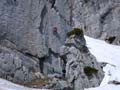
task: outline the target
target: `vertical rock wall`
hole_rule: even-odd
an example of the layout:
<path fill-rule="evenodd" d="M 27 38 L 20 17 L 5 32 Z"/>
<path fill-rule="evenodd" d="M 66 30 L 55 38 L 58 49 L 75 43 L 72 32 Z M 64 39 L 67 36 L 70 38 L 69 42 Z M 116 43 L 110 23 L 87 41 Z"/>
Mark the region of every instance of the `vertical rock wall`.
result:
<path fill-rule="evenodd" d="M 66 31 L 67 33 L 70 29 L 71 31 L 70 18 L 70 14 L 69 4 L 67 0 L 62 1 L 60 0 L 0 0 L 0 43 L 1 47 L 4 47 L 10 49 L 15 50 L 25 56 L 32 58 L 32 61 L 37 63 L 35 65 L 39 66 L 41 70 L 42 68 L 41 73 L 43 70 L 46 75 L 49 73 L 60 72 L 60 71 L 59 67 L 57 70 L 56 66 L 59 66 L 60 63 L 59 62 L 56 58 L 57 58 L 56 54 L 58 51 L 60 46 L 63 45 L 64 42 L 66 37 Z M 12 71 L 7 71 L 5 72 L 9 73 Z M 5 50 L 1 50 L 2 53 Z M 22 57 L 18 55 L 20 59 Z M 7 58 L 6 62 L 9 62 Z M 11 53 L 15 53 L 13 52 L 8 52 Z"/>
<path fill-rule="evenodd" d="M 74 18 L 75 22 L 79 24 L 78 26 L 79 26 L 85 29 L 84 30 L 84 31 L 86 35 L 96 38 L 100 38 L 108 42 L 108 43 L 120 45 L 120 25 L 119 27 L 120 21 L 120 16 L 119 18 L 120 11 L 119 13 L 120 9 L 120 1 L 118 0 L 75 0 L 74 9 Z"/>

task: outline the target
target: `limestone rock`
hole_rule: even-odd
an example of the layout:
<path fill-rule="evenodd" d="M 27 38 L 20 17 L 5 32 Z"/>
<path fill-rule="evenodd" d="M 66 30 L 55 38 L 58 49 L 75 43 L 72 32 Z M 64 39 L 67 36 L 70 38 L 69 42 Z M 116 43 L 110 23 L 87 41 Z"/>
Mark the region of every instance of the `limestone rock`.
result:
<path fill-rule="evenodd" d="M 4 78 L 17 83 L 26 82 L 31 82 L 32 80 L 39 79 L 44 79 L 49 77 L 51 82 L 44 87 L 46 88 L 62 90 L 84 90 L 84 88 L 95 87 L 99 85 L 102 80 L 104 76 L 104 75 L 103 71 L 101 67 L 102 65 L 98 63 L 93 55 L 91 55 L 91 54 L 86 46 L 86 42 L 83 34 L 79 35 L 73 35 L 69 37 L 67 37 L 67 33 L 71 30 L 73 23 L 72 16 L 73 18 L 73 0 L 1 0 L 0 3 L 0 78 Z M 86 17 L 87 25 L 91 26 L 90 22 L 91 23 L 95 26 L 94 28 L 98 29 L 100 27 L 95 24 L 99 24 L 98 19 L 99 15 L 95 16 L 90 14 L 91 17 L 90 20 Z M 96 71 L 96 73 L 92 73 L 89 75 L 85 74 L 84 68 L 88 66 L 92 68 Z M 95 17 L 95 22 L 91 20 Z M 92 32 L 97 34 L 97 29 L 96 32 Z M 102 12 L 100 13 L 104 13 L 106 12 Z"/>
<path fill-rule="evenodd" d="M 15 50 L 13 51 L 5 47 L 1 46 L 0 47 L 0 77 L 4 78 L 6 79 L 17 83 L 18 82 L 29 82 L 37 78 L 36 77 L 34 74 L 35 72 L 39 71 L 39 67 L 37 66 L 39 66 L 38 61 L 34 61 L 32 58 L 28 57 L 21 53 Z"/>
<path fill-rule="evenodd" d="M 108 42 L 108 43 L 120 45 L 120 25 L 119 27 L 120 22 L 119 13 L 120 15 L 119 9 L 120 11 L 120 1 L 118 0 L 75 0 L 73 7 L 74 5 L 74 11 L 73 9 L 74 14 L 74 18 L 75 24 L 76 25 L 79 27 L 85 28 L 84 29 L 85 34 L 95 38 L 99 38 L 104 40 Z"/>
<path fill-rule="evenodd" d="M 79 37 L 76 38 L 80 40 L 78 40 L 80 44 L 76 44 L 76 40 L 75 42 L 76 36 L 72 35 L 74 36 L 72 36 L 66 40 L 65 46 L 62 46 L 61 49 L 60 54 L 67 58 L 65 60 L 66 64 L 65 67 L 66 73 L 65 77 L 70 84 L 71 82 L 74 86 L 74 90 L 84 90 L 84 88 L 96 87 L 100 85 L 101 81 L 103 80 L 104 74 L 104 73 L 101 67 L 100 63 L 98 63 L 96 59 L 89 51 L 87 47 L 85 48 L 83 47 L 87 44 L 85 44 L 85 40 L 83 39 Z M 96 73 L 92 73 L 89 75 L 88 76 L 85 72 L 85 68 L 87 67 L 91 67 L 95 69 L 96 69 L 97 72 Z M 81 42 L 81 40 L 84 40 L 84 41 Z M 69 47 L 68 45 L 69 43 Z"/>
<path fill-rule="evenodd" d="M 35 63 L 37 58 L 38 63 L 36 64 L 40 64 L 40 71 L 44 73 L 46 75 L 55 73 L 59 73 L 61 72 L 60 59 L 58 62 L 58 55 L 55 54 L 58 53 L 59 49 L 64 43 L 66 39 L 66 34 L 70 29 L 71 31 L 70 18 L 70 10 L 68 0 L 60 1 L 62 0 L 34 0 L 36 1 L 30 0 L 1 0 L 0 3 L 0 45 L 4 46 L 9 49 L 10 49 L 10 53 L 13 53 L 13 50 L 17 50 L 18 53 L 22 53 L 23 54 L 18 57 L 24 59 L 22 63 L 25 63 L 24 67 L 27 67 L 27 62 L 31 62 L 31 58 Z M 8 71 L 13 67 L 12 63 L 13 59 L 11 59 L 9 63 L 8 60 L 9 56 L 3 56 L 5 63 L 5 60 L 11 65 L 7 66 L 3 65 L 5 70 Z M 15 78 L 24 73 L 24 71 L 22 67 L 21 67 L 20 71 L 16 71 Z M 20 61 L 22 60 L 18 60 L 20 62 L 15 66 L 19 68 L 21 64 Z M 30 58 L 30 59 L 26 61 L 26 56 Z M 28 71 L 26 68 L 25 70 L 28 75 Z M 34 65 L 32 62 L 30 65 Z M 18 61 L 16 60 L 15 60 L 16 63 Z M 57 68 L 55 67 L 60 66 Z M 53 30 L 56 29 L 56 31 Z M 14 58 L 14 57 L 15 56 L 11 57 Z"/>
<path fill-rule="evenodd" d="M 73 86 L 68 82 L 64 80 L 56 79 L 58 78 L 52 78 L 54 79 L 50 82 L 51 83 L 43 88 L 55 90 L 73 90 Z"/>
<path fill-rule="evenodd" d="M 47 75 L 52 79 L 50 79 L 49 84 L 47 84 L 44 88 L 48 89 L 57 90 L 84 90 L 84 88 L 98 87 L 102 81 L 104 77 L 103 67 L 106 64 L 97 62 L 96 58 L 91 54 L 86 46 L 86 42 L 84 38 L 84 35 L 71 35 L 71 36 L 67 38 L 64 45 L 60 47 L 59 53 L 57 53 L 57 58 L 56 58 L 59 62 L 60 68 L 61 70 L 59 72 L 52 74 Z M 58 65 L 57 67 L 59 67 Z M 87 67 L 87 71 L 86 69 Z M 80 37 L 81 36 L 83 37 Z"/>
<path fill-rule="evenodd" d="M 70 30 L 71 28 L 70 24 L 68 23 L 69 21 L 69 10 L 70 12 L 69 6 L 69 2 L 67 5 L 67 0 L 62 1 L 60 0 L 56 0 L 54 3 L 54 7 L 51 8 L 51 2 L 48 0 L 40 0 L 32 1 L 34 0 L 29 0 L 23 1 L 25 0 L 20 1 L 16 0 L 17 1 L 11 0 L 1 0 L 0 5 L 0 38 L 1 40 L 6 39 L 10 41 L 16 45 L 19 50 L 25 53 L 28 53 L 40 58 L 48 55 L 48 48 L 50 48 L 54 51 L 57 52 L 59 47 L 64 43 L 66 36 L 66 32 Z M 56 34 L 53 30 L 53 29 L 55 26 L 57 30 Z"/>

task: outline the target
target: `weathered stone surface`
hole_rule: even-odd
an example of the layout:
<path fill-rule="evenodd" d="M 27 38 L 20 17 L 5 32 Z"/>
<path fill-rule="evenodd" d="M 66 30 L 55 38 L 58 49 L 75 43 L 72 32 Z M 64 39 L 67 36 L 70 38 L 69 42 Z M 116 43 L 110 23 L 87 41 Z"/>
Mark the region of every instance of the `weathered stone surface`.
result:
<path fill-rule="evenodd" d="M 75 0 L 74 7 L 74 19 L 78 26 L 79 27 L 85 28 L 84 29 L 85 34 L 95 38 L 98 38 L 103 39 L 108 42 L 114 44 L 120 45 L 120 25 L 119 27 L 120 21 L 120 15 L 119 17 L 120 11 L 119 13 L 120 9 L 120 1 L 118 0 Z"/>
<path fill-rule="evenodd" d="M 51 4 L 49 1 L 45 0 L 40 0 L 32 1 L 34 0 L 29 0 L 23 1 L 25 0 L 20 1 L 8 0 L 1 0 L 0 5 L 0 39 L 7 39 L 14 43 L 17 47 L 20 50 L 25 53 L 29 53 L 35 56 L 39 57 L 43 57 L 47 55 L 48 55 L 48 48 L 50 48 L 54 51 L 57 52 L 58 48 L 59 47 L 64 43 L 67 31 L 70 30 L 69 17 L 69 3 L 65 0 L 62 2 L 59 0 L 56 1 L 54 7 L 51 8 Z M 54 32 L 53 29 L 55 27 L 57 28 L 57 32 Z"/>
<path fill-rule="evenodd" d="M 102 69 L 103 69 L 104 63 L 98 63 L 95 57 L 91 54 L 86 46 L 86 42 L 83 35 L 72 35 L 66 39 L 65 44 L 61 47 L 60 48 L 59 53 L 57 55 L 57 60 L 60 61 L 61 71 L 58 72 L 60 73 L 56 73 L 49 75 L 50 79 L 51 77 L 52 79 L 49 84 L 44 87 L 44 88 L 56 90 L 84 90 L 84 88 L 96 87 L 99 86 L 102 81 L 104 77 L 104 73 Z M 87 71 L 85 71 L 86 66 L 87 67 L 89 67 Z M 90 68 L 92 68 L 92 72 L 91 70 Z M 81 36 L 83 37 L 80 37 Z"/>
<path fill-rule="evenodd" d="M 58 78 L 53 78 L 53 79 L 49 84 L 44 87 L 46 89 L 59 90 L 73 90 L 73 88 L 72 84 L 71 84 L 68 82 L 64 80 L 56 79 Z"/>
<path fill-rule="evenodd" d="M 1 46 L 0 47 L 0 77 L 4 78 L 8 80 L 13 81 L 18 83 L 19 82 L 29 82 L 35 79 L 36 79 L 35 72 L 39 71 L 39 66 L 38 61 L 40 61 L 36 59 L 37 61 L 36 61 L 33 59 L 29 57 L 28 57 L 21 53 L 15 50 L 11 50 L 8 48 Z"/>
<path fill-rule="evenodd" d="M 62 68 L 66 70 L 65 75 L 65 77 L 70 84 L 71 82 L 73 86 L 74 84 L 74 90 L 84 90 L 84 88 L 96 87 L 99 86 L 104 76 L 104 73 L 102 69 L 101 64 L 99 64 L 96 60 L 96 58 L 92 55 L 91 54 L 88 49 L 86 46 L 85 48 L 86 44 L 83 36 L 82 38 L 80 37 L 78 37 L 74 35 L 72 36 L 66 40 L 65 46 L 62 46 L 60 51 L 60 55 L 62 55 L 66 58 L 64 62 L 66 62 L 65 68 Z M 94 68 L 99 72 L 95 73 L 91 73 L 90 75 L 86 75 L 85 71 L 84 70 L 85 67 L 89 67 L 87 66 Z M 80 40 L 77 40 L 78 42 L 75 41 L 76 38 Z M 75 44 L 78 43 L 80 44 Z M 69 43 L 69 47 L 68 45 Z"/>
<path fill-rule="evenodd" d="M 70 20 L 70 14 L 69 4 L 67 0 L 62 1 L 60 0 L 52 0 L 55 2 L 53 2 L 50 0 L 19 0 L 1 0 L 0 3 L 0 45 L 4 46 L 10 49 L 14 50 L 14 49 L 21 53 L 22 53 L 26 56 L 30 56 L 34 58 L 39 58 L 40 62 L 39 61 L 41 72 L 42 72 L 46 75 L 53 73 L 60 73 L 61 71 L 60 61 L 58 61 L 56 53 L 58 53 L 60 47 L 63 45 L 66 38 L 66 33 L 71 29 Z M 19 76 L 18 75 L 23 73 L 23 71 L 18 71 L 15 77 Z M 12 65 L 11 61 L 10 60 L 10 65 Z M 54 31 L 54 28 L 56 28 L 56 31 Z M 6 69 L 9 69 L 7 66 Z M 28 61 L 24 62 L 29 62 L 29 59 Z M 19 66 L 20 65 L 16 66 L 19 67 Z"/>
<path fill-rule="evenodd" d="M 0 38 L 3 39 L 7 39 L 12 42 L 16 45 L 18 49 L 25 53 L 30 53 L 35 56 L 41 57 L 47 54 L 46 46 L 45 45 L 45 41 L 42 34 L 40 33 L 39 28 L 40 18 L 41 20 L 40 14 L 43 12 L 40 12 L 44 9 L 42 8 L 46 5 L 41 1 L 40 5 L 39 2 L 39 0 L 36 0 L 36 2 L 31 1 L 33 0 L 29 0 L 23 1 L 25 0 L 20 1 L 8 0 L 1 0 L 0 3 L 0 31 L 1 33 Z"/>
<path fill-rule="evenodd" d="M 48 9 L 47 20 L 46 31 L 44 31 L 45 33 L 45 37 L 48 49 L 48 54 L 46 58 L 44 59 L 43 70 L 45 75 L 56 73 L 60 74 L 62 70 L 61 71 L 60 60 L 58 60 L 59 54 L 58 56 L 59 49 L 64 43 L 66 39 L 66 33 L 71 30 L 70 20 L 68 19 L 70 19 L 69 12 L 70 12 L 68 0 L 60 1 L 62 0 L 55 0 L 55 2 L 54 7 L 50 8 L 51 4 L 52 6 L 51 2 L 49 5 L 49 0 L 48 0 L 47 5 Z M 57 31 L 54 31 L 54 29 L 55 27 L 56 28 L 55 30 Z"/>
<path fill-rule="evenodd" d="M 54 90 L 82 90 L 85 88 L 94 87 L 99 85 L 102 80 L 104 76 L 101 66 L 96 60 L 94 56 L 91 55 L 87 47 L 86 46 L 86 42 L 83 34 L 81 35 L 73 35 L 68 38 L 67 36 L 66 38 L 66 33 L 71 30 L 72 24 L 73 26 L 72 20 L 73 12 L 73 0 L 18 0 L 1 0 L 0 3 L 0 77 L 19 83 L 24 82 L 29 82 L 38 78 L 41 79 L 48 77 L 50 78 L 50 82 L 48 86 L 46 84 L 45 88 L 49 88 Z M 94 68 L 98 71 L 97 73 L 93 73 L 89 76 L 85 75 L 84 68 L 88 66 Z M 91 20 L 87 20 L 91 23 L 93 21 Z M 98 20 L 97 15 L 96 17 L 96 21 Z M 96 25 L 96 22 L 92 23 Z M 98 26 L 97 26 L 93 28 L 98 28 Z M 88 25 L 90 25 L 89 23 L 88 21 Z"/>

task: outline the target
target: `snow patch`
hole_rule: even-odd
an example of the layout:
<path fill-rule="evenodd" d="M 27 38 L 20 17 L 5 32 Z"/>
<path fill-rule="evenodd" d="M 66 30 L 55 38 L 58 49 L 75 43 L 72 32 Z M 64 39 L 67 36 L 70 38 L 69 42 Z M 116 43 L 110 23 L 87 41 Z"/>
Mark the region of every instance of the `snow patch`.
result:
<path fill-rule="evenodd" d="M 107 67 L 104 67 L 105 76 L 100 86 L 101 87 L 86 89 L 87 90 L 120 90 L 120 86 L 119 85 L 109 84 L 107 83 L 114 80 L 120 82 L 120 46 L 112 45 L 109 44 L 104 41 L 91 38 L 87 36 L 85 36 L 85 37 L 87 44 L 88 47 L 91 53 L 97 58 L 98 62 L 105 62 L 109 63 L 105 66 Z"/>
<path fill-rule="evenodd" d="M 15 84 L 3 79 L 0 79 L 0 90 L 49 90 L 47 89 L 39 89 L 29 88 L 19 85 Z"/>

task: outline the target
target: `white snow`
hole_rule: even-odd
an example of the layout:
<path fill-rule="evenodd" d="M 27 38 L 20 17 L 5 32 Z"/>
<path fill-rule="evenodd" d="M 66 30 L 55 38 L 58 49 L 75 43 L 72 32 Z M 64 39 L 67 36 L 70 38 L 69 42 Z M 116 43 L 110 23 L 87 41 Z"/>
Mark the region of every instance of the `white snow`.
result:
<path fill-rule="evenodd" d="M 46 89 L 34 89 L 34 88 L 28 88 L 20 85 L 17 85 L 17 84 L 12 83 L 6 80 L 8 80 L 0 79 L 0 90 L 46 90 Z M 48 89 L 47 90 L 48 90 Z"/>
<path fill-rule="evenodd" d="M 105 42 L 101 40 L 94 39 L 87 36 L 85 36 L 86 42 L 87 40 L 87 45 L 91 53 L 96 57 L 99 62 L 105 62 L 110 63 L 104 68 L 105 74 L 105 76 L 100 86 L 101 87 L 86 89 L 87 90 L 120 90 L 120 86 L 118 85 L 108 84 L 108 82 L 113 80 L 120 81 L 120 46 L 110 45 Z M 0 79 L 0 90 L 41 90 L 39 89 L 31 89 L 23 86 L 17 85 L 2 79 Z"/>
<path fill-rule="evenodd" d="M 85 36 L 86 42 L 87 40 L 87 45 L 91 53 L 97 58 L 98 62 L 105 62 L 110 63 L 105 66 L 107 67 L 104 67 L 105 76 L 100 86 L 101 87 L 86 89 L 87 90 L 120 90 L 120 86 L 118 85 L 108 84 L 109 81 L 111 81 L 115 80 L 120 82 L 120 46 L 112 45 L 108 44 L 104 41 L 91 38 L 87 36 Z"/>

